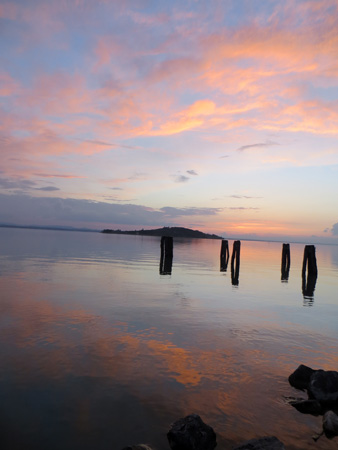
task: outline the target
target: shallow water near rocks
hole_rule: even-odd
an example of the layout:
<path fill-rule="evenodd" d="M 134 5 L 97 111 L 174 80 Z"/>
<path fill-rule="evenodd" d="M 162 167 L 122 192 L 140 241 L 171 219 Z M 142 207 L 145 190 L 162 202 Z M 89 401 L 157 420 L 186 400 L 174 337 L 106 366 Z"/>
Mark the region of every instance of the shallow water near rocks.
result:
<path fill-rule="evenodd" d="M 227 272 L 220 272 L 220 240 L 175 239 L 172 275 L 159 275 L 160 239 L 153 237 L 107 235 L 99 233 L 12 229 L 2 228 L 0 232 L 0 424 L 4 449 L 45 449 L 54 450 L 119 449 L 134 443 L 149 443 L 159 450 L 169 449 L 165 435 L 173 421 L 194 412 L 215 429 L 219 449 L 229 449 L 246 440 L 265 435 L 275 435 L 289 449 L 337 449 L 337 438 L 330 440 L 323 436 L 316 444 L 311 437 L 322 430 L 322 417 L 300 414 L 285 401 L 288 396 L 307 397 L 289 385 L 288 376 L 302 363 L 314 368 L 338 371 L 338 246 L 316 245 L 318 276 L 313 296 L 303 296 L 301 273 L 304 244 L 291 244 L 291 268 L 288 281 L 281 282 L 281 243 L 242 241 L 239 280 L 237 287 L 232 284 L 230 266 Z"/>

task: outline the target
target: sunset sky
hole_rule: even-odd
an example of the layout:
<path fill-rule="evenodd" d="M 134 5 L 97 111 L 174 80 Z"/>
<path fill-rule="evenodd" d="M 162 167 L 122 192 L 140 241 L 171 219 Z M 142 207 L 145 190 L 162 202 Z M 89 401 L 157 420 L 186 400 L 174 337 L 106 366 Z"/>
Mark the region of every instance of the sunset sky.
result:
<path fill-rule="evenodd" d="M 287 238 L 338 242 L 338 0 L 207 0 L 203 1 L 155 0 L 0 0 L 0 149 L 0 223 L 33 225 L 60 225 L 100 229 L 105 228 L 135 229 L 168 226 L 183 226 L 232 237 Z"/>

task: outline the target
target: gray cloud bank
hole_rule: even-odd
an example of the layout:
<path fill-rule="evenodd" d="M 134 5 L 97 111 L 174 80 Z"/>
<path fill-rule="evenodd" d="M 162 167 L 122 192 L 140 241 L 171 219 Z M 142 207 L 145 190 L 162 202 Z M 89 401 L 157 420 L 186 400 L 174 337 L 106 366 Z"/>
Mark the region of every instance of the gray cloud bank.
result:
<path fill-rule="evenodd" d="M 0 194 L 0 209 L 1 213 L 0 222 L 4 224 L 31 225 L 59 225 L 85 227 L 91 226 L 100 227 L 119 225 L 142 227 L 143 226 L 154 226 L 175 225 L 175 218 L 183 216 L 205 216 L 216 215 L 220 210 L 217 208 L 184 208 L 164 207 L 158 210 L 141 205 L 108 203 L 68 198 L 40 197 L 34 197 L 20 194 L 10 195 Z"/>
<path fill-rule="evenodd" d="M 18 178 L 14 178 L 10 179 L 6 178 L 0 178 L 0 189 L 9 190 L 19 192 L 25 192 L 31 190 L 50 191 L 50 192 L 60 190 L 59 188 L 53 186 L 35 187 L 39 184 L 34 181 Z"/>
<path fill-rule="evenodd" d="M 336 223 L 332 226 L 331 232 L 334 236 L 338 236 L 338 222 Z"/>

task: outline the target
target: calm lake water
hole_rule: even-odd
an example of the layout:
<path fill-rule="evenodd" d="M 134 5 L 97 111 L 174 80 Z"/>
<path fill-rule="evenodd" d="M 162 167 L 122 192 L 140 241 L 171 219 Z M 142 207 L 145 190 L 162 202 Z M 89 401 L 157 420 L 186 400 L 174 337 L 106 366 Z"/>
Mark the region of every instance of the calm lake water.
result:
<path fill-rule="evenodd" d="M 12 229 L 1 228 L 0 233 L 0 444 L 2 449 L 67 450 L 119 450 L 124 446 L 141 442 L 150 444 L 159 450 L 169 449 L 166 434 L 172 421 L 194 412 L 215 429 L 219 450 L 225 450 L 248 439 L 265 435 L 275 435 L 290 449 L 337 449 L 338 438 L 330 440 L 323 436 L 316 444 L 311 437 L 321 429 L 321 417 L 300 414 L 285 401 L 286 396 L 306 397 L 289 386 L 287 377 L 301 363 L 317 368 L 338 370 L 338 247 L 316 245 L 318 276 L 313 296 L 303 297 L 301 273 L 304 245 L 291 244 L 291 268 L 288 282 L 281 282 L 281 243 L 242 241 L 239 286 L 232 285 L 230 266 L 227 272 L 220 272 L 220 241 L 175 239 L 172 275 L 159 275 L 160 238 L 151 237 L 108 235 L 97 233 Z"/>

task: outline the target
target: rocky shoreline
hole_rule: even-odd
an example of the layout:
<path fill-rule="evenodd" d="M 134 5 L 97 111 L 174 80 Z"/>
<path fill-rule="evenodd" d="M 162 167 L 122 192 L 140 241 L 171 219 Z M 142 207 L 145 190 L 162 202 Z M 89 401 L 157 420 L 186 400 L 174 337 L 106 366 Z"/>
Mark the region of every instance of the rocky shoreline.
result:
<path fill-rule="evenodd" d="M 308 395 L 307 399 L 291 397 L 287 397 L 287 402 L 301 413 L 323 416 L 323 431 L 312 438 L 316 441 L 324 434 L 329 440 L 338 435 L 338 372 L 334 371 L 316 370 L 302 364 L 288 378 L 290 385 L 299 390 L 306 391 Z M 200 416 L 196 414 L 191 414 L 174 422 L 171 426 L 167 434 L 168 443 L 171 450 L 213 450 L 217 446 L 216 435 L 212 427 L 204 423 Z M 286 450 L 284 445 L 276 436 L 264 436 L 257 439 L 252 439 L 232 448 L 232 450 Z M 147 444 L 139 444 L 125 447 L 121 450 L 156 450 Z"/>
<path fill-rule="evenodd" d="M 195 414 L 191 414 L 174 422 L 167 434 L 169 445 L 171 450 L 213 450 L 217 446 L 216 435 L 213 428 L 203 422 L 199 415 Z M 257 439 L 253 439 L 245 442 L 232 449 L 234 450 L 285 450 L 283 443 L 273 436 L 268 436 Z M 146 444 L 139 444 L 125 447 L 121 450 L 156 450 L 153 448 Z"/>

